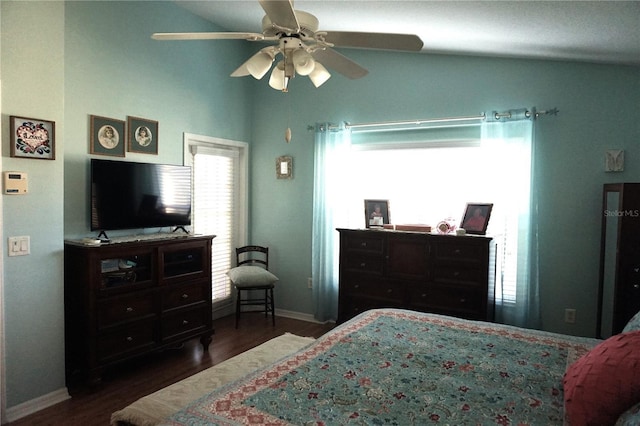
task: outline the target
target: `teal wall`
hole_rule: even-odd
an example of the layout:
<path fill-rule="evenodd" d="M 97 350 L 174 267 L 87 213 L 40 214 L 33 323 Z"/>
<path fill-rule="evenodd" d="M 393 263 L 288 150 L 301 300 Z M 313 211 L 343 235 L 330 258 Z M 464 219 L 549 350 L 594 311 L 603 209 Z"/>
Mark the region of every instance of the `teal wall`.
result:
<path fill-rule="evenodd" d="M 595 335 L 599 257 L 602 183 L 640 180 L 640 68 L 579 63 L 344 50 L 345 54 L 368 69 L 370 75 L 354 81 L 335 75 L 318 90 L 304 77 L 295 78 L 288 94 L 277 93 L 265 84 L 257 88 L 253 124 L 252 209 L 252 228 L 254 239 L 276 246 L 279 275 L 288 290 L 277 293 L 280 306 L 296 310 L 312 310 L 307 280 L 311 270 L 311 216 L 313 177 L 313 132 L 307 131 L 307 126 L 319 122 L 364 122 L 474 115 L 486 111 L 535 106 L 539 109 L 559 108 L 559 115 L 540 118 L 536 124 L 536 142 L 537 186 L 540 192 L 540 272 L 543 327 L 551 331 L 588 336 Z M 291 181 L 276 181 L 273 175 L 272 159 L 285 153 L 293 156 L 295 178 Z M 607 149 L 624 149 L 626 153 L 625 171 L 621 173 L 604 173 L 604 154 Z M 417 188 L 417 196 L 431 197 L 437 203 L 436 182 Z M 567 306 L 577 310 L 576 324 L 564 324 L 564 310 Z M 290 121 L 294 140 L 287 146 L 282 136 Z"/>
<path fill-rule="evenodd" d="M 126 158 L 133 161 L 183 164 L 183 132 L 246 141 L 250 138 L 251 104 L 250 80 L 228 77 L 250 52 L 241 41 L 224 41 L 216 43 L 204 41 L 184 42 L 151 40 L 150 35 L 155 32 L 206 31 L 222 30 L 168 2 L 100 2 L 72 1 L 66 3 L 65 60 L 65 118 L 67 143 L 64 156 L 65 176 L 65 237 L 86 237 L 89 232 L 88 193 L 90 114 L 125 120 L 129 115 L 159 121 L 159 155 L 126 153 Z"/>
<path fill-rule="evenodd" d="M 245 79 L 232 79 L 227 76 L 252 52 L 239 41 L 178 43 L 153 41 L 150 36 L 153 32 L 194 30 L 216 31 L 221 29 L 168 2 L 113 2 L 47 1 L 11 2 L 1 1 L 2 129 L 8 129 L 9 115 L 20 115 L 56 121 L 56 160 L 50 161 L 9 158 L 9 144 L 2 143 L 3 169 L 29 172 L 29 195 L 3 197 L 3 236 L 26 235 L 31 236 L 31 256 L 4 258 L 5 360 L 6 404 L 9 409 L 43 396 L 51 400 L 62 397 L 60 391 L 64 386 L 63 239 L 90 236 L 87 174 L 89 170 L 89 115 L 98 115 L 123 120 L 130 115 L 159 121 L 159 155 L 126 154 L 128 160 L 182 164 L 183 132 L 247 141 L 250 137 L 252 82 Z"/>
<path fill-rule="evenodd" d="M 59 389 L 64 386 L 64 356 L 62 264 L 63 260 L 63 210 L 64 106 L 64 8 L 61 2 L 41 3 L 31 2 L 18 5 L 1 3 L 1 46 L 2 110 L 2 171 L 22 171 L 28 174 L 29 194 L 18 196 L 3 196 L 3 248 L 4 260 L 4 331 L 6 402 L 10 406 Z M 9 115 L 56 121 L 55 160 L 37 160 L 9 157 Z M 5 238 L 22 235 L 30 236 L 30 256 L 7 257 Z"/>
<path fill-rule="evenodd" d="M 640 68 L 560 62 L 445 56 L 349 50 L 343 52 L 370 70 L 368 77 L 351 81 L 336 74 L 318 90 L 304 77 L 295 78 L 287 95 L 271 90 L 265 81 L 227 77 L 258 45 L 235 41 L 155 42 L 148 37 L 153 32 L 213 30 L 219 29 L 168 2 L 0 2 L 1 27 L 2 129 L 6 128 L 11 113 L 55 120 L 57 127 L 57 157 L 55 161 L 11 159 L 6 142 L 2 146 L 3 170 L 26 170 L 30 177 L 30 195 L 3 198 L 3 236 L 31 235 L 32 255 L 19 258 L 4 257 L 6 406 L 12 407 L 64 388 L 62 239 L 89 236 L 88 207 L 89 114 L 125 119 L 128 114 L 160 121 L 159 155 L 127 154 L 127 160 L 182 163 L 182 132 L 186 132 L 251 142 L 250 210 L 252 242 L 272 246 L 272 267 L 281 278 L 276 298 L 280 309 L 312 315 L 311 291 L 306 287 L 311 271 L 311 211 L 313 184 L 313 134 L 306 126 L 323 121 L 352 122 L 456 116 L 518 107 L 559 108 L 559 116 L 541 118 L 537 124 L 538 186 L 541 192 L 540 262 L 541 290 L 544 329 L 579 335 L 593 335 L 595 330 L 601 187 L 604 182 L 640 181 Z M 625 149 L 627 162 L 624 173 L 608 174 L 603 171 L 605 149 Z M 290 154 L 294 159 L 294 180 L 275 179 L 275 157 Z M 577 322 L 573 326 L 563 323 L 564 307 L 577 308 Z M 39 52 L 42 62 L 35 66 L 24 61 L 25 52 Z M 433 187 L 425 186 L 420 195 L 438 201 Z M 284 131 L 290 126 L 294 135 L 290 145 L 284 142 Z M 38 94 L 26 97 L 25 87 Z"/>

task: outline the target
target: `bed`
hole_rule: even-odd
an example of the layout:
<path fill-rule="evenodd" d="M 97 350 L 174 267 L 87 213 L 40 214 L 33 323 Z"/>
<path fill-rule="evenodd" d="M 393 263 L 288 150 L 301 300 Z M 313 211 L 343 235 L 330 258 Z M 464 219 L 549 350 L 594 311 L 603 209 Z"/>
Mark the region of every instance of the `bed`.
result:
<path fill-rule="evenodd" d="M 376 424 L 416 425 L 435 424 L 562 425 L 568 423 L 567 412 L 572 411 L 571 424 L 608 424 L 599 422 L 637 424 L 640 398 L 640 362 L 612 363 L 617 351 L 604 341 L 397 309 L 375 309 L 359 315 L 317 339 L 285 335 L 148 396 L 113 414 L 112 425 L 283 425 L 292 424 L 309 425 Z M 640 331 L 620 334 L 618 346 L 626 347 L 625 360 L 630 360 L 628 353 L 640 353 Z M 627 395 L 612 394 L 613 403 L 603 395 L 603 383 L 619 376 L 612 385 L 618 391 L 627 385 Z M 604 347 L 609 367 L 602 372 L 597 372 L 597 350 Z M 596 380 L 596 393 L 589 381 Z"/>

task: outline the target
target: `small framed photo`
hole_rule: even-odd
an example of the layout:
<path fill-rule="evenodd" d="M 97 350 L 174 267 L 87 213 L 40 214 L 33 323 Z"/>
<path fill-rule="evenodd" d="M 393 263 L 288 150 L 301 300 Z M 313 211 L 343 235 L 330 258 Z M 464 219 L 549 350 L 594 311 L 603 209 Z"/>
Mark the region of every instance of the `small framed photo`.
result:
<path fill-rule="evenodd" d="M 491 212 L 493 205 L 492 203 L 467 203 L 464 215 L 460 226 L 469 234 L 485 235 Z"/>
<path fill-rule="evenodd" d="M 158 123 L 157 121 L 136 117 L 129 116 L 127 120 L 128 142 L 128 151 L 130 152 L 152 154 L 158 155 Z"/>
<path fill-rule="evenodd" d="M 276 158 L 276 175 L 277 179 L 292 179 L 292 170 L 293 162 L 291 156 L 281 156 Z"/>
<path fill-rule="evenodd" d="M 121 157 L 125 157 L 125 122 L 122 120 L 92 115 L 90 117 L 90 153 L 94 154 L 116 156 Z"/>
<path fill-rule="evenodd" d="M 365 220 L 367 228 L 374 227 L 383 227 L 384 224 L 390 224 L 390 219 L 389 200 L 364 200 L 365 210 Z"/>
<path fill-rule="evenodd" d="M 18 158 L 27 158 L 53 160 L 55 159 L 55 122 L 38 119 L 13 116 L 10 116 L 10 156 Z"/>

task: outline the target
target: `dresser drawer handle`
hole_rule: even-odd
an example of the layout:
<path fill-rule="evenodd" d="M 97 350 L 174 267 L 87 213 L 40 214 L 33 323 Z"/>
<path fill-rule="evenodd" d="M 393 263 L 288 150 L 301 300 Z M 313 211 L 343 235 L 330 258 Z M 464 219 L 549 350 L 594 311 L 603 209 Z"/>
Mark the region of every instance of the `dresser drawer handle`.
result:
<path fill-rule="evenodd" d="M 358 289 L 360 287 L 359 284 L 357 284 L 353 286 L 355 287 L 353 288 Z"/>
<path fill-rule="evenodd" d="M 366 266 L 366 264 L 367 263 L 364 262 L 360 263 L 360 267 L 363 268 L 367 267 Z"/>
<path fill-rule="evenodd" d="M 421 296 L 422 298 L 426 298 L 427 296 L 427 294 L 426 293 L 422 293 Z"/>
<path fill-rule="evenodd" d="M 465 298 L 461 298 L 460 301 L 460 303 L 466 303 L 466 299 Z"/>
<path fill-rule="evenodd" d="M 186 300 L 187 299 L 189 298 L 189 295 L 187 294 L 182 294 L 181 298 Z"/>
<path fill-rule="evenodd" d="M 361 247 L 365 248 L 367 247 L 367 243 L 365 242 L 361 242 Z"/>
<path fill-rule="evenodd" d="M 134 311 L 135 310 L 131 307 L 127 307 L 126 310 L 126 312 L 130 313 Z"/>
<path fill-rule="evenodd" d="M 458 271 L 454 271 L 453 276 L 456 277 L 460 276 L 460 272 Z"/>
<path fill-rule="evenodd" d="M 182 325 L 186 325 L 185 326 L 189 324 L 189 321 L 187 320 L 183 320 L 182 323 Z"/>
<path fill-rule="evenodd" d="M 127 338 L 126 336 L 126 341 L 128 342 L 132 342 L 134 340 L 133 337 L 129 336 Z"/>
<path fill-rule="evenodd" d="M 459 249 L 455 249 L 454 252 L 456 254 L 460 254 L 461 252 L 461 250 Z"/>
<path fill-rule="evenodd" d="M 387 293 L 390 294 L 393 292 L 393 289 L 387 289 Z"/>
<path fill-rule="evenodd" d="M 640 284 L 637 284 L 637 283 L 633 285 L 634 290 L 635 289 L 639 289 L 640 288 Z"/>

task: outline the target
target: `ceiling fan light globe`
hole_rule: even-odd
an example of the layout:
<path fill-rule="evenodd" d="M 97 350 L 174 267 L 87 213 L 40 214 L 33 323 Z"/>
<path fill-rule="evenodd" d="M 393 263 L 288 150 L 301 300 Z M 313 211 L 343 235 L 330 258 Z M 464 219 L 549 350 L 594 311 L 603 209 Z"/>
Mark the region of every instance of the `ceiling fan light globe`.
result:
<path fill-rule="evenodd" d="M 269 81 L 269 86 L 276 90 L 283 91 L 285 88 L 285 79 L 284 64 L 281 60 L 277 65 L 277 66 L 273 68 Z"/>
<path fill-rule="evenodd" d="M 293 52 L 293 58 L 292 58 L 295 70 L 299 75 L 305 76 L 310 74 L 314 70 L 315 66 L 315 61 L 309 53 L 303 49 L 298 49 Z"/>
<path fill-rule="evenodd" d="M 269 71 L 273 62 L 274 57 L 263 51 L 260 51 L 253 56 L 247 61 L 246 66 L 249 73 L 255 78 L 259 80 Z"/>
<path fill-rule="evenodd" d="M 332 76 L 328 71 L 323 65 L 318 62 L 315 62 L 315 66 L 313 70 L 309 75 L 310 79 L 316 88 L 320 87 L 324 83 Z"/>

